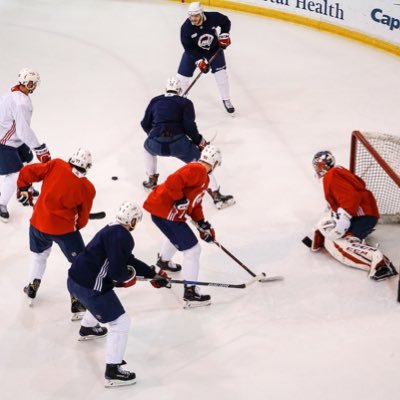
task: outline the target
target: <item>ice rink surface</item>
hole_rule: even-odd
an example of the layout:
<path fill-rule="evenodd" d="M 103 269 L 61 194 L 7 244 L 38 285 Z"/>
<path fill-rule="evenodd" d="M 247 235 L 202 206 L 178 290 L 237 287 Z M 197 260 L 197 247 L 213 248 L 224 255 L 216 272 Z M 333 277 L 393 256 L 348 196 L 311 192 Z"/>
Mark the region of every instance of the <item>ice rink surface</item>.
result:
<path fill-rule="evenodd" d="M 31 211 L 11 200 L 9 224 L 0 224 L 1 273 L 0 286 L 0 396 L 2 400 L 128 399 L 145 400 L 222 399 L 243 400 L 395 400 L 399 399 L 400 331 L 400 304 L 396 303 L 396 280 L 373 283 L 364 272 L 344 267 L 324 253 L 313 254 L 300 242 L 311 230 L 325 208 L 321 188 L 313 176 L 311 160 L 315 152 L 325 149 L 333 151 L 340 165 L 348 166 L 350 134 L 354 129 L 400 134 L 398 111 L 400 93 L 399 58 L 340 37 L 275 20 L 223 10 L 232 19 L 232 45 L 226 52 L 233 104 L 238 109 L 234 119 L 223 110 L 212 75 L 202 76 L 189 95 L 196 107 L 198 128 L 208 139 L 218 133 L 215 142 L 223 151 L 223 164 L 216 174 L 223 192 L 235 195 L 237 205 L 218 212 L 207 197 L 204 201 L 205 214 L 215 227 L 218 240 L 254 271 L 286 277 L 283 282 L 256 284 L 247 289 L 205 288 L 212 297 L 212 306 L 193 310 L 182 310 L 182 286 L 158 290 L 143 282 L 118 292 L 132 321 L 126 357 L 129 368 L 137 373 L 137 385 L 107 390 L 103 386 L 105 341 L 77 342 L 79 323 L 71 322 L 66 281 L 68 265 L 58 248 L 54 246 L 35 307 L 29 309 L 21 289 L 27 282 L 29 261 L 28 228 Z M 20 68 L 29 66 L 41 72 L 42 84 L 32 96 L 34 107 L 32 127 L 56 157 L 67 159 L 78 146 L 92 150 L 94 162 L 88 176 L 98 189 L 93 211 L 106 210 L 107 220 L 91 221 L 82 233 L 86 242 L 112 218 L 117 206 L 126 198 L 142 203 L 146 196 L 140 184 L 144 180 L 143 143 L 145 136 L 139 124 L 150 98 L 162 93 L 167 76 L 175 75 L 182 51 L 178 33 L 186 15 L 187 5 L 162 1 L 94 0 L 0 0 L 0 92 L 6 92 L 15 82 Z M 200 280 L 243 283 L 251 276 L 213 244 L 202 244 Z M 136 257 L 153 264 L 163 238 L 147 214 L 134 232 Z M 370 238 L 399 266 L 399 226 L 380 226 Z M 182 164 L 175 159 L 159 159 L 159 170 L 162 180 Z"/>

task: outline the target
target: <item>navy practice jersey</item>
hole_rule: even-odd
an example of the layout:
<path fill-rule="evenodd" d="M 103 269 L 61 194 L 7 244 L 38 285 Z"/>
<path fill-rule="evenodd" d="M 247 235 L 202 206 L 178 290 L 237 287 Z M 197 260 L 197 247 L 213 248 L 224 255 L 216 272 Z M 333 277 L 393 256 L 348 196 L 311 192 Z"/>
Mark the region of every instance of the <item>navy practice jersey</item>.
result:
<path fill-rule="evenodd" d="M 156 137 L 161 136 L 170 137 L 178 135 L 186 135 L 190 137 L 193 142 L 197 145 L 201 142 L 202 137 L 199 133 L 195 120 L 195 113 L 192 101 L 186 98 L 176 95 L 160 95 L 151 100 L 145 112 L 144 118 L 141 122 L 141 126 L 150 137 Z"/>
<path fill-rule="evenodd" d="M 220 33 L 230 33 L 231 23 L 228 17 L 218 12 L 204 12 L 204 18 L 202 26 L 193 26 L 188 18 L 181 27 L 181 42 L 185 50 L 191 54 L 196 60 L 204 57 L 208 58 L 218 50 L 219 46 L 218 44 L 217 27 L 220 27 Z"/>
<path fill-rule="evenodd" d="M 127 265 L 131 265 L 135 268 L 137 275 L 152 278 L 155 276 L 155 272 L 148 265 L 137 259 L 131 254 L 134 247 L 134 241 L 129 231 L 119 224 L 110 224 L 101 229 L 88 244 L 83 252 L 79 254 L 73 262 L 68 272 L 69 276 L 77 283 L 82 286 L 100 292 L 104 292 L 114 288 L 114 281 L 121 282 L 128 280 L 130 277 L 127 270 Z"/>

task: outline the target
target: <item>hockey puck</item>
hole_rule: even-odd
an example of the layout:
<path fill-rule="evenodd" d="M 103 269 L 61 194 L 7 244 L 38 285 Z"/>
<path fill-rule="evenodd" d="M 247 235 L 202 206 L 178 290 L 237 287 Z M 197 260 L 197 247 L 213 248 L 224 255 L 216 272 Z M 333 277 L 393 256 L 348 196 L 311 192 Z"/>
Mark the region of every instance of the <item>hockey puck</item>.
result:
<path fill-rule="evenodd" d="M 118 177 L 116 176 L 112 176 L 112 178 L 111 179 L 115 181 L 116 180 L 118 180 Z"/>

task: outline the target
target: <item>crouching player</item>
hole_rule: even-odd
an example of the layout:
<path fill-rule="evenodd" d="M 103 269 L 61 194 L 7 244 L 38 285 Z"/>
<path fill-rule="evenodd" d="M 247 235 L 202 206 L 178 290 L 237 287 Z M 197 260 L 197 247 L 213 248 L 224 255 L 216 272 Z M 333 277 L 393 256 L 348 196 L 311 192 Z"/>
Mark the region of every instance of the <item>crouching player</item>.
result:
<path fill-rule="evenodd" d="M 86 340 L 102 337 L 108 334 L 106 354 L 105 387 L 128 385 L 135 383 L 136 374 L 120 367 L 126 363 L 123 359 L 126 349 L 130 319 L 114 291 L 114 287 L 130 287 L 136 283 L 136 274 L 152 279 L 151 283 L 155 288 L 170 287 L 169 278 L 165 271 L 151 267 L 133 256 L 134 240 L 129 232 L 133 230 L 142 217 L 142 211 L 136 204 L 126 201 L 119 208 L 116 215 L 116 221 L 102 228 L 89 243 L 83 252 L 79 254 L 72 264 L 69 270 L 68 289 L 87 309 L 81 323 L 79 340 Z M 98 322 L 108 323 L 108 329 L 99 325 Z"/>
<path fill-rule="evenodd" d="M 335 166 L 335 159 L 330 151 L 320 151 L 313 157 L 313 166 L 317 176 L 323 180 L 324 195 L 329 207 L 329 211 L 318 223 L 311 246 L 312 251 L 316 251 L 323 246 L 335 259 L 348 266 L 368 271 L 371 279 L 378 281 L 397 275 L 397 271 L 389 260 L 378 248 L 367 245 L 363 240 L 374 230 L 379 218 L 379 213 L 376 201 L 373 194 L 367 189 L 363 180 L 342 166 Z"/>

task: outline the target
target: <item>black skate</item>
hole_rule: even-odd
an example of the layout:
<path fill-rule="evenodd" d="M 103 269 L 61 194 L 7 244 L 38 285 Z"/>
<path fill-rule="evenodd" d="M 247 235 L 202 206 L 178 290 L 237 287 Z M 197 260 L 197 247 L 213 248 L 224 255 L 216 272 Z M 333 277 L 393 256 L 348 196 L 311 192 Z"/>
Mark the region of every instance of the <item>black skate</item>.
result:
<path fill-rule="evenodd" d="M 161 268 L 161 269 L 166 270 L 173 272 L 177 272 L 181 271 L 182 267 L 180 264 L 175 264 L 174 262 L 170 261 L 163 261 L 158 253 L 158 259 L 156 265 Z"/>
<path fill-rule="evenodd" d="M 7 223 L 9 220 L 9 213 L 7 208 L 8 207 L 4 205 L 0 205 L 0 218 L 3 222 Z"/>
<path fill-rule="evenodd" d="M 235 109 L 230 100 L 223 100 L 223 104 L 225 108 L 228 113 L 233 114 L 235 111 Z"/>
<path fill-rule="evenodd" d="M 376 266 L 375 271 L 370 277 L 372 279 L 376 281 L 379 281 L 387 279 L 395 276 L 398 275 L 398 272 L 390 261 L 390 260 L 385 257 L 384 256 L 384 260 L 383 260 Z"/>
<path fill-rule="evenodd" d="M 78 299 L 72 296 L 71 297 L 71 312 L 72 314 L 71 321 L 77 321 L 82 319 L 84 314 L 86 311 L 86 309 L 84 305 L 80 303 Z"/>
<path fill-rule="evenodd" d="M 186 286 L 185 284 L 183 300 L 184 300 L 184 307 L 185 309 L 198 307 L 207 306 L 211 304 L 211 296 L 209 295 L 202 295 L 199 290 L 196 286 Z"/>
<path fill-rule="evenodd" d="M 232 195 L 223 195 L 221 194 L 219 189 L 215 191 L 210 190 L 212 189 L 207 189 L 208 194 L 209 193 L 212 198 L 215 205 L 218 209 L 222 209 L 230 206 L 235 204 L 235 201 Z"/>
<path fill-rule="evenodd" d="M 29 305 L 32 306 L 41 282 L 41 280 L 39 279 L 34 279 L 32 283 L 30 283 L 26 286 L 25 286 L 23 290 L 24 292 L 28 297 L 29 301 Z"/>
<path fill-rule="evenodd" d="M 122 369 L 120 365 L 124 365 L 124 361 L 119 364 L 106 364 L 105 379 L 105 388 L 112 387 L 123 386 L 127 385 L 131 385 L 135 383 L 136 376 L 134 372 L 127 371 Z"/>
<path fill-rule="evenodd" d="M 159 174 L 149 175 L 149 180 L 147 181 L 143 181 L 143 187 L 147 190 L 153 190 L 157 185 Z"/>
<path fill-rule="evenodd" d="M 93 327 L 89 327 L 81 326 L 80 329 L 79 334 L 80 336 L 78 340 L 83 341 L 100 338 L 106 336 L 108 332 L 107 328 L 105 327 L 101 327 L 98 323 L 97 325 Z"/>

